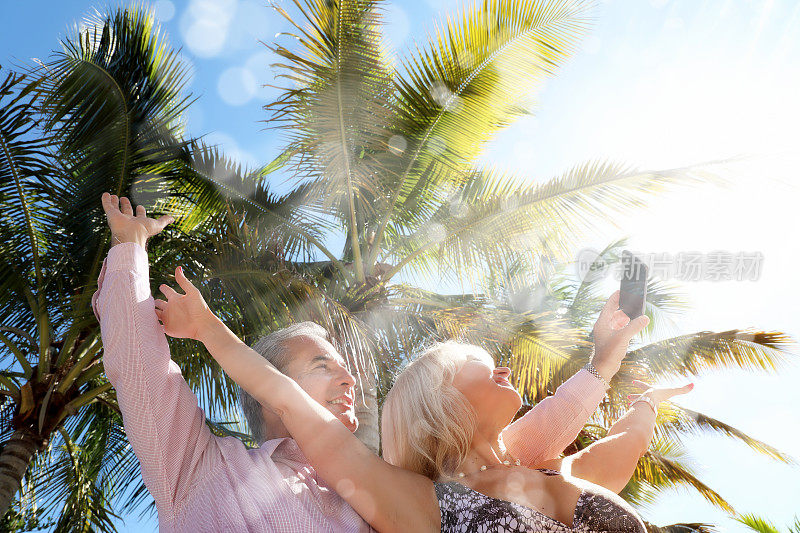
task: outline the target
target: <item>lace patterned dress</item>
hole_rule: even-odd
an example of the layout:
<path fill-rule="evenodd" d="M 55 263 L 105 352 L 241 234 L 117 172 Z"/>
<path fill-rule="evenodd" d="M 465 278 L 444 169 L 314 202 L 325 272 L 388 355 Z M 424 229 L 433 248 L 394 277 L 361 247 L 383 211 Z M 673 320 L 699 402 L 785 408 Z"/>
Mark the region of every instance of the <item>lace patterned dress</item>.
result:
<path fill-rule="evenodd" d="M 571 527 L 536 510 L 511 502 L 489 497 L 457 482 L 435 483 L 441 515 L 441 533 L 448 533 L 585 533 L 646 533 L 646 528 L 632 507 L 616 494 L 601 487 L 584 489 L 578 499 Z M 536 469 L 548 475 L 559 475 L 560 472 L 548 469 Z"/>

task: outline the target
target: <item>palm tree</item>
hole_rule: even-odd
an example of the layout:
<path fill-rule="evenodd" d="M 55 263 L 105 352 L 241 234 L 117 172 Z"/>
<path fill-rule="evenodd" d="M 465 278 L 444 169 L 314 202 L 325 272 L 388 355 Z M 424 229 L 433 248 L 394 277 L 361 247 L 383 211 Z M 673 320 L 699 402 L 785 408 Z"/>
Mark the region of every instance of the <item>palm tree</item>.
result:
<path fill-rule="evenodd" d="M 287 11 L 277 8 L 295 28 L 296 48 L 272 47 L 283 60 L 284 76 L 293 83 L 267 109 L 289 139 L 283 161 L 293 171 L 296 187 L 287 210 L 277 217 L 273 201 L 216 223 L 215 257 L 193 265 L 221 301 L 237 303 L 225 311 L 251 338 L 286 322 L 311 318 L 329 325 L 359 371 L 362 397 L 360 438 L 377 451 L 378 399 L 413 349 L 433 339 L 456 336 L 486 346 L 517 368 L 519 388 L 532 405 L 551 392 L 585 363 L 593 312 L 603 304 L 591 282 L 560 286 L 558 308 L 512 306 L 491 294 L 491 283 L 523 261 L 532 265 L 526 279 L 546 286 L 545 257 L 556 263 L 568 259 L 591 221 L 643 203 L 647 197 L 669 185 L 710 177 L 699 167 L 646 172 L 603 161 L 585 163 L 541 185 L 474 164 L 490 135 L 525 111 L 519 103 L 573 48 L 586 22 L 583 2 L 487 2 L 452 19 L 396 69 L 384 55 L 378 2 L 295 1 L 306 22 L 296 22 Z M 780 332 L 701 332 L 651 343 L 634 351 L 615 381 L 615 393 L 602 406 L 598 419 L 575 444 L 575 450 L 602 436 L 610 423 L 621 415 L 630 375 L 646 379 L 696 374 L 699 369 L 738 366 L 771 369 L 782 360 L 789 339 Z M 719 431 L 781 461 L 790 462 L 790 457 L 709 416 L 673 407 L 659 419 L 658 438 L 625 493 L 631 501 L 647 502 L 657 490 L 681 483 L 692 486 L 714 504 L 730 511 L 730 505 L 682 464 L 676 434 L 700 430 Z M 232 172 L 225 158 L 208 157 L 202 173 L 208 180 L 221 173 L 234 176 L 223 189 L 195 191 L 189 182 L 182 191 L 186 219 L 203 220 L 204 213 L 223 213 L 227 202 L 245 197 L 230 183 L 245 184 L 252 178 L 245 172 Z M 475 280 L 471 294 L 451 295 L 425 290 L 413 281 L 433 273 L 447 280 L 471 277 Z M 680 303 L 663 285 L 650 286 L 653 328 L 661 315 Z M 568 314 L 560 317 L 557 310 L 567 305 Z M 341 244 L 341 252 L 332 251 L 330 243 Z"/>
<path fill-rule="evenodd" d="M 247 170 L 200 142 L 182 139 L 178 119 L 188 100 L 179 94 L 184 71 L 143 9 L 128 9 L 97 17 L 52 61 L 6 83 L 0 115 L 0 131 L 12 157 L 1 160 L 0 173 L 5 233 L 16 238 L 2 249 L 3 271 L 0 319 L 5 327 L 2 382 L 5 395 L 2 442 L 23 429 L 31 455 L 0 453 L 16 470 L 0 470 L 12 498 L 29 467 L 26 485 L 8 518 L 19 522 L 35 516 L 35 501 L 49 502 L 44 517 L 58 505 L 60 527 L 110 529 L 111 508 L 131 509 L 148 500 L 142 484 L 123 489 L 118 481 L 134 477 L 136 462 L 125 440 L 114 395 L 102 373 L 98 328 L 88 305 L 107 240 L 97 199 L 104 190 L 131 195 L 139 204 L 158 197 L 157 209 L 174 215 L 179 223 L 150 244 L 153 280 L 164 280 L 178 263 L 197 279 L 217 312 L 247 341 L 290 320 L 313 319 L 328 326 L 356 368 L 362 385 L 361 438 L 377 451 L 378 400 L 394 373 L 416 347 L 433 339 L 455 336 L 480 343 L 519 366 L 521 389 L 531 403 L 571 374 L 589 346 L 586 324 L 596 303 L 583 288 L 576 291 L 570 323 L 547 308 L 515 308 L 490 293 L 491 284 L 524 259 L 541 271 L 546 257 L 565 262 L 592 222 L 638 206 L 667 186 L 710 178 L 704 167 L 643 172 L 615 162 L 590 161 L 539 185 L 474 163 L 491 135 L 527 111 L 522 102 L 571 52 L 588 26 L 587 3 L 549 0 L 483 3 L 448 22 L 422 51 L 411 52 L 398 69 L 391 64 L 382 43 L 378 1 L 296 1 L 308 23 L 296 25 L 297 50 L 275 45 L 292 85 L 267 109 L 288 139 L 286 150 L 270 166 Z M 698 360 L 717 365 L 776 360 L 783 346 L 780 334 L 755 335 L 744 343 L 735 331 L 686 340 L 687 353 L 659 345 L 637 356 L 640 361 L 658 350 L 666 354 L 663 371 L 694 368 Z M 212 419 L 235 419 L 233 386 L 191 342 L 171 342 L 172 353 Z M 415 280 L 436 273 L 447 283 L 471 278 L 471 293 L 451 295 L 423 289 Z M 296 180 L 290 193 L 278 196 L 268 187 L 271 173 L 285 164 Z M 735 432 L 717 421 L 678 419 L 664 427 L 675 432 L 700 425 Z M 669 471 L 667 477 L 641 476 L 666 486 L 684 473 Z M 215 432 L 247 437 L 226 425 L 209 422 Z M 610 401 L 603 416 L 621 406 Z"/>
<path fill-rule="evenodd" d="M 321 297 L 349 324 L 342 342 L 350 347 L 363 384 L 360 437 L 373 449 L 378 450 L 376 371 L 385 362 L 425 339 L 463 330 L 449 318 L 435 326 L 434 314 L 455 303 L 437 294 L 420 300 L 418 287 L 397 281 L 438 273 L 448 282 L 504 268 L 512 250 L 566 261 L 592 221 L 617 214 L 671 184 L 696 182 L 706 175 L 701 167 L 642 172 L 614 162 L 588 162 L 541 184 L 476 165 L 477 158 L 494 133 L 528 111 L 521 104 L 564 61 L 588 26 L 588 3 L 545 0 L 514 2 L 493 1 L 472 7 L 437 30 L 423 50 L 415 49 L 397 69 L 387 56 L 381 33 L 380 1 L 331 2 L 295 0 L 306 22 L 297 22 L 281 7 L 275 8 L 295 27 L 296 50 L 277 45 L 272 48 L 282 59 L 283 76 L 293 83 L 268 107 L 274 125 L 288 137 L 285 162 L 301 192 L 293 198 L 291 224 L 301 223 L 306 235 L 281 222 L 292 237 L 281 251 L 294 260 L 288 270 L 303 277 L 295 282 Z M 267 309 L 285 308 L 284 320 L 298 319 L 289 307 L 275 300 L 247 321 L 256 331 L 276 315 Z M 246 297 L 258 290 L 237 278 L 239 301 L 247 301 L 249 309 L 259 305 Z M 256 283 L 263 260 L 255 246 L 252 270 L 237 270 Z M 265 218 L 246 220 L 248 231 L 276 222 L 271 211 Z M 207 195 L 192 200 L 213 212 L 221 211 Z M 230 277 L 227 264 L 215 274 Z M 225 189 L 230 198 L 241 197 L 235 190 Z M 306 256 L 290 255 L 301 248 Z M 340 253 L 331 247 L 343 242 Z M 184 196 L 193 196 L 189 185 Z"/>
<path fill-rule="evenodd" d="M 488 2 L 452 19 L 396 69 L 384 55 L 378 2 L 295 1 L 306 22 L 296 22 L 287 11 L 277 8 L 296 29 L 296 49 L 273 46 L 292 85 L 268 108 L 289 140 L 283 161 L 294 172 L 296 188 L 285 212 L 276 217 L 274 200 L 236 217 L 228 209 L 225 223 L 216 222 L 215 257 L 193 265 L 221 301 L 237 303 L 224 311 L 251 337 L 290 321 L 313 319 L 329 325 L 359 371 L 362 397 L 360 438 L 378 451 L 377 406 L 393 375 L 414 349 L 429 340 L 456 336 L 486 346 L 517 368 L 519 388 L 532 405 L 551 392 L 585 362 L 594 311 L 603 304 L 591 282 L 549 288 L 558 297 L 523 308 L 492 294 L 492 283 L 526 262 L 525 279 L 541 287 L 551 284 L 545 267 L 569 258 L 590 221 L 644 202 L 646 196 L 673 184 L 709 177 L 698 167 L 647 173 L 604 161 L 585 163 L 541 185 L 476 166 L 475 161 L 489 136 L 525 111 L 518 103 L 566 56 L 584 25 L 585 5 L 579 2 Z M 634 351 L 615 381 L 616 388 L 594 422 L 574 445 L 575 451 L 597 439 L 622 412 L 631 374 L 644 379 L 696 374 L 700 369 L 740 366 L 769 370 L 782 361 L 790 339 L 780 332 L 700 332 L 651 343 Z M 658 437 L 624 494 L 632 501 L 645 503 L 666 487 L 686 483 L 722 509 L 732 509 L 722 497 L 696 477 L 680 459 L 683 451 L 674 437 L 683 432 L 716 431 L 740 439 L 759 452 L 788 463 L 792 458 L 720 421 L 673 405 L 659 418 Z M 224 188 L 194 193 L 195 184 L 184 183 L 182 207 L 193 221 L 225 210 L 226 203 L 246 196 L 230 185 L 250 182 L 247 172 L 232 172 L 225 158 L 208 157 L 201 173 L 209 180 L 220 173 L 235 176 Z M 434 274 L 447 281 L 471 276 L 475 282 L 471 294 L 449 295 L 423 289 L 412 281 Z M 651 331 L 667 311 L 680 308 L 680 301 L 662 283 L 650 286 Z M 610 246 L 603 259 L 611 262 L 616 249 Z M 679 527 L 711 528 L 706 524 L 675 524 Z M 341 252 L 332 251 L 330 243 L 342 245 Z"/>

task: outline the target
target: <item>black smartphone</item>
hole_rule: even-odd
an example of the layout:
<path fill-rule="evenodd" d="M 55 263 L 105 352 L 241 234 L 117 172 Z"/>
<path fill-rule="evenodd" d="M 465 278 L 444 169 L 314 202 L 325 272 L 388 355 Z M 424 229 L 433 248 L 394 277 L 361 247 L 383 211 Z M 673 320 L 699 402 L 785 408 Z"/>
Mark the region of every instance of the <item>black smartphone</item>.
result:
<path fill-rule="evenodd" d="M 648 270 L 647 265 L 630 252 L 626 250 L 621 254 L 622 270 L 622 275 L 620 285 L 620 289 L 619 308 L 623 310 L 628 317 L 632 320 L 644 314 L 645 308 Z"/>

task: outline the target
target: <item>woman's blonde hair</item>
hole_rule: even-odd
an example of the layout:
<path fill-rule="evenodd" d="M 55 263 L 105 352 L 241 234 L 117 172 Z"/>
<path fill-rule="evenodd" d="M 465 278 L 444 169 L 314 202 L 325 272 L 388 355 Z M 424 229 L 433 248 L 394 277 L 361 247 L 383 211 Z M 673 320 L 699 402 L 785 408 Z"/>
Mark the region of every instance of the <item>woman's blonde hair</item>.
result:
<path fill-rule="evenodd" d="M 434 481 L 455 475 L 456 470 L 466 457 L 471 445 L 477 422 L 475 411 L 465 396 L 453 386 L 453 378 L 464 363 L 472 359 L 485 361 L 493 366 L 494 362 L 488 353 L 480 347 L 449 340 L 429 347 L 410 363 L 397 377 L 384 402 L 382 414 L 382 435 L 383 457 L 389 463 L 426 476 Z"/>

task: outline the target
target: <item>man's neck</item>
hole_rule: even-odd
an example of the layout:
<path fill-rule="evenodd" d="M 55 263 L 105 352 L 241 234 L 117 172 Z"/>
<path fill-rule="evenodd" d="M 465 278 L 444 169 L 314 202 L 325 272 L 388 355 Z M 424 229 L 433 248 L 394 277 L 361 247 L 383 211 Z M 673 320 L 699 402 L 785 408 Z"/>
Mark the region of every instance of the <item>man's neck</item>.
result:
<path fill-rule="evenodd" d="M 291 438 L 290 434 L 286 428 L 280 420 L 281 419 L 275 420 L 265 420 L 265 441 L 272 440 L 280 438 Z"/>

